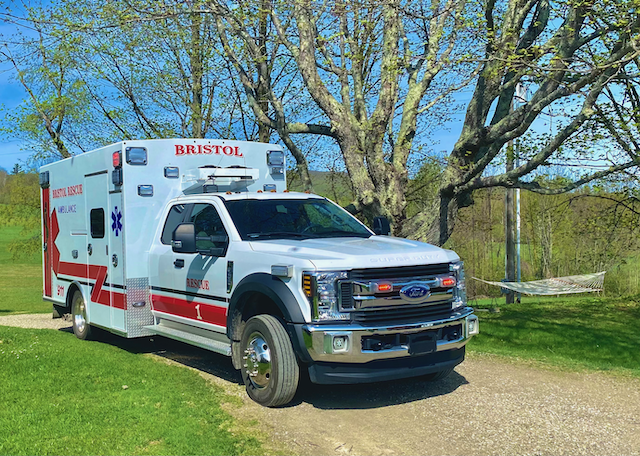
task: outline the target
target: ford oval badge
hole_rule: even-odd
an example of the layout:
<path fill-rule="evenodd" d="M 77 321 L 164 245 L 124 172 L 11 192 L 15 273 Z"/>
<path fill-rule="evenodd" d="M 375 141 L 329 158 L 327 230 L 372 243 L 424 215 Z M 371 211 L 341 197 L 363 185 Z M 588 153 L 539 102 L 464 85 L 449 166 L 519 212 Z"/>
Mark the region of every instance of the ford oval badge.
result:
<path fill-rule="evenodd" d="M 400 295 L 401 299 L 407 302 L 413 303 L 417 303 L 422 302 L 428 298 L 431 294 L 429 286 L 423 283 L 412 283 L 403 287 L 400 291 Z"/>

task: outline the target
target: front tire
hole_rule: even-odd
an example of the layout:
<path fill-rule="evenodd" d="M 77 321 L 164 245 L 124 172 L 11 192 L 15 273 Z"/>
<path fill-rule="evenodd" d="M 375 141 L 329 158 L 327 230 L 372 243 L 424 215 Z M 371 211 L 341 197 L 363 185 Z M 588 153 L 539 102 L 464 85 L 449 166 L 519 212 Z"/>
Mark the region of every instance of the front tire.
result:
<path fill-rule="evenodd" d="M 72 309 L 73 331 L 77 338 L 83 340 L 90 340 L 92 336 L 92 329 L 87 318 L 87 307 L 84 299 L 80 291 L 76 290 L 73 295 L 72 300 Z"/>
<path fill-rule="evenodd" d="M 244 328 L 241 341 L 242 356 L 241 371 L 248 395 L 256 402 L 267 407 L 275 407 L 287 404 L 293 399 L 297 389 L 300 375 L 298 363 L 289 337 L 281 321 L 270 315 L 258 315 L 248 320 Z"/>

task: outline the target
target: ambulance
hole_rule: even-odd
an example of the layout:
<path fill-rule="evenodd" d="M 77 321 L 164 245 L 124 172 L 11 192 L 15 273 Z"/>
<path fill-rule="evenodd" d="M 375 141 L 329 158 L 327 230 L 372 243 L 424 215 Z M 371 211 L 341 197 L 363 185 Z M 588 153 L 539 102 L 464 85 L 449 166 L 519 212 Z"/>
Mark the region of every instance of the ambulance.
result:
<path fill-rule="evenodd" d="M 206 139 L 127 140 L 43 166 L 39 176 L 42 203 L 44 299 L 52 303 L 54 317 L 71 314 L 75 336 L 89 340 L 99 328 L 126 338 L 164 336 L 231 357 L 233 368 L 241 370 L 249 397 L 266 407 L 281 406 L 293 400 L 303 369 L 315 384 L 333 384 L 372 382 L 419 376 L 428 381 L 442 378 L 464 359 L 466 342 L 478 331 L 478 319 L 467 305 L 463 264 L 454 252 L 419 242 L 389 236 L 389 222 L 377 217 L 373 231 L 332 201 L 318 195 L 287 191 L 285 154 L 281 146 L 262 143 Z"/>

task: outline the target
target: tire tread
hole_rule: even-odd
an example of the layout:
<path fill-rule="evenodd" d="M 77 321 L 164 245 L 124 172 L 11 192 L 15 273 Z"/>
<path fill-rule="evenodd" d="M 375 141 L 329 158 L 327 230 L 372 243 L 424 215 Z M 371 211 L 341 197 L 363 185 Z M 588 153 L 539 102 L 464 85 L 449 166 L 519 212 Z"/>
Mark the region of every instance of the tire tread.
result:
<path fill-rule="evenodd" d="M 273 342 L 273 348 L 271 348 L 272 356 L 275 354 L 279 364 L 278 368 L 277 377 L 280 381 L 275 383 L 272 396 L 267 401 L 259 402 L 263 405 L 269 407 L 275 407 L 287 404 L 293 399 L 297 390 L 300 375 L 299 368 L 293 348 L 288 334 L 280 321 L 276 317 L 269 315 L 263 314 L 252 317 L 247 323 L 247 327 L 252 320 L 257 320 L 265 326 Z M 247 386 L 248 391 L 251 386 Z"/>

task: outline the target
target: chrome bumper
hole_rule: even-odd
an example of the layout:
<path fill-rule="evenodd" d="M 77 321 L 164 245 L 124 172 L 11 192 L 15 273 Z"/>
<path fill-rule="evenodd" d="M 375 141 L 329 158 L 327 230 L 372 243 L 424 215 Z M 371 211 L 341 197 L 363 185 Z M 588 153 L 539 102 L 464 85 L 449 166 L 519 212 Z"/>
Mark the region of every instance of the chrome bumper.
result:
<path fill-rule="evenodd" d="M 403 325 L 367 327 L 353 324 L 349 325 L 330 325 L 308 324 L 302 326 L 302 331 L 306 348 L 313 361 L 348 363 L 365 363 L 376 360 L 409 357 L 409 346 L 401 345 L 389 349 L 373 350 L 363 350 L 362 345 L 362 338 L 366 336 L 403 334 L 408 335 L 428 330 L 433 330 L 461 324 L 462 328 L 461 338 L 453 340 L 438 340 L 436 352 L 440 352 L 463 347 L 472 336 L 478 333 L 478 319 L 473 313 L 473 309 L 468 307 L 456 312 L 446 319 Z M 345 343 L 336 348 L 334 338 L 341 338 Z"/>

